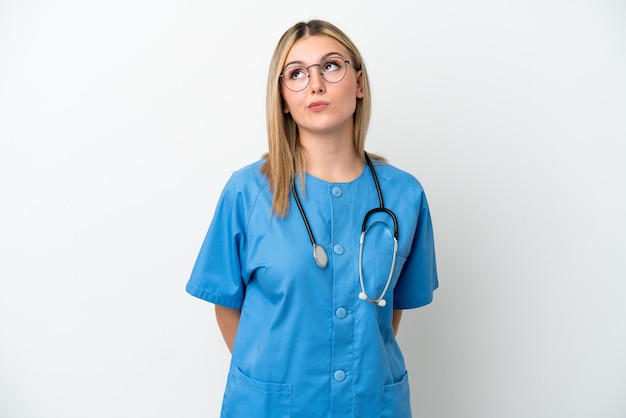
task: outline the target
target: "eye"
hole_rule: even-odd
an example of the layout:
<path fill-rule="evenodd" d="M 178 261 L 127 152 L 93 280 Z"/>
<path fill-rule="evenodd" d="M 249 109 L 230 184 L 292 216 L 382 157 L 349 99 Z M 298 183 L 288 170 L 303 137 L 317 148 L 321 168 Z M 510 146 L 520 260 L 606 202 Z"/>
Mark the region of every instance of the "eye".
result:
<path fill-rule="evenodd" d="M 323 71 L 325 72 L 329 72 L 336 71 L 342 68 L 343 65 L 345 64 L 343 60 L 339 58 L 330 58 L 324 63 L 323 67 Z"/>
<path fill-rule="evenodd" d="M 293 80 L 297 80 L 302 78 L 307 77 L 307 72 L 306 68 L 302 67 L 290 67 L 292 68 L 288 68 L 285 72 L 286 74 L 288 79 Z"/>

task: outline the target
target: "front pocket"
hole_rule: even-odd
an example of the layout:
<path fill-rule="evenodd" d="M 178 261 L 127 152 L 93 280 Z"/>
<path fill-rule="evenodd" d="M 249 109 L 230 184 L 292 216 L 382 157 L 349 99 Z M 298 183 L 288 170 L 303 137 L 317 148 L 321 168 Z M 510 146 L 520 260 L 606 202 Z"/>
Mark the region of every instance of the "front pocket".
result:
<path fill-rule="evenodd" d="M 381 396 L 381 418 L 411 418 L 410 393 L 408 378 L 408 374 L 406 372 L 401 381 L 391 384 L 383 386 Z"/>
<path fill-rule="evenodd" d="M 272 418 L 291 418 L 291 400 L 292 386 L 289 384 L 269 383 L 253 379 L 244 374 L 239 368 L 233 365 L 231 368 L 224 396 L 221 417 L 224 418 L 263 417 Z"/>

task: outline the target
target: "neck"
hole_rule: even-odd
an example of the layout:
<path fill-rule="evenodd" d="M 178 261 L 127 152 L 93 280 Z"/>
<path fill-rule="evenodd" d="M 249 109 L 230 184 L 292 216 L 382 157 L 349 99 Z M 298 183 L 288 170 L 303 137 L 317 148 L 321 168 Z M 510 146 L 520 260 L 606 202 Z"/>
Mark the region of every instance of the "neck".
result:
<path fill-rule="evenodd" d="M 306 161 L 306 172 L 320 179 L 331 182 L 350 182 L 362 174 L 363 166 L 362 156 L 358 154 L 354 147 L 352 132 L 352 128 L 343 132 L 337 132 L 326 134 L 316 133 L 314 136 L 307 132 L 300 132 L 300 143 L 305 153 Z"/>

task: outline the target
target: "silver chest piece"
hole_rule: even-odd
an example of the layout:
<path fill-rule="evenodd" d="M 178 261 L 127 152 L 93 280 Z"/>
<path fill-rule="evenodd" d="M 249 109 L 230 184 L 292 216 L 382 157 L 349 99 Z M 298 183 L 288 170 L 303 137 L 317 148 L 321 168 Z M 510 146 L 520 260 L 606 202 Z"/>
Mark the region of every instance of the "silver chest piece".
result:
<path fill-rule="evenodd" d="M 326 253 L 323 247 L 319 245 L 315 244 L 314 243 L 313 250 L 313 256 L 315 261 L 320 268 L 324 268 L 327 266 L 328 262 L 328 258 Z"/>

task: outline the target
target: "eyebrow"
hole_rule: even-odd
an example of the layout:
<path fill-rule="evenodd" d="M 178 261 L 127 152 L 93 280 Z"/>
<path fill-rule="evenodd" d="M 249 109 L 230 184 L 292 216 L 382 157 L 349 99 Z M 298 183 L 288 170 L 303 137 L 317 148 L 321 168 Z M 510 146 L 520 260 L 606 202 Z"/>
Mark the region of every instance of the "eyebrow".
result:
<path fill-rule="evenodd" d="M 320 61 L 322 61 L 328 57 L 337 55 L 344 59 L 346 58 L 341 53 L 337 52 L 330 52 L 328 53 L 327 53 L 321 57 Z M 283 68 L 286 68 L 292 65 L 297 64 L 305 65 L 306 64 L 302 61 L 298 60 L 296 61 L 292 61 L 284 65 Z"/>

